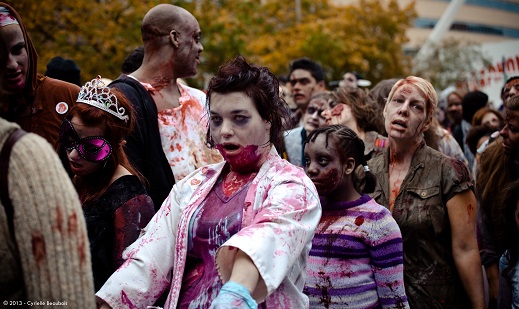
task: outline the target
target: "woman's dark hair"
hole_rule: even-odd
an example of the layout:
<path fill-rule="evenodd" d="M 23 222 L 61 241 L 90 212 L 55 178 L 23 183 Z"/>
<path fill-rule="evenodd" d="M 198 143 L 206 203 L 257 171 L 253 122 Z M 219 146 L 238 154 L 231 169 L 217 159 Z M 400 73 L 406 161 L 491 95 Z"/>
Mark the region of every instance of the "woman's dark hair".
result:
<path fill-rule="evenodd" d="M 252 100 L 258 112 L 262 118 L 270 123 L 270 141 L 276 148 L 280 149 L 283 139 L 284 123 L 289 123 L 290 111 L 288 106 L 279 93 L 279 80 L 265 67 L 260 67 L 253 64 L 249 64 L 243 56 L 238 56 L 221 66 L 216 74 L 209 82 L 207 94 L 207 106 L 209 112 L 211 105 L 211 96 L 213 93 L 226 94 L 234 92 L 243 92 Z M 211 148 L 215 146 L 210 134 L 210 126 L 207 132 L 207 141 Z"/>
<path fill-rule="evenodd" d="M 519 256 L 519 242 L 518 244 L 519 232 L 516 220 L 516 214 L 515 214 L 519 200 L 519 180 L 516 180 L 509 185 L 505 190 L 503 196 L 503 210 L 498 219 L 500 223 L 504 226 L 502 236 L 505 249 L 507 249 L 509 253 L 509 262 L 508 267 L 504 269 L 503 274 L 506 278 L 510 278 Z"/>
<path fill-rule="evenodd" d="M 355 172 L 352 173 L 354 187 L 357 192 L 364 193 L 371 193 L 374 191 L 376 184 L 376 176 L 370 171 L 364 171 L 364 169 L 360 172 L 357 171 L 359 166 L 368 166 L 364 156 L 365 144 L 354 131 L 343 125 L 332 125 L 316 129 L 310 133 L 305 142 L 305 145 L 310 142 L 314 143 L 318 135 L 325 134 L 326 136 L 326 148 L 331 137 L 340 153 L 341 161 L 344 161 L 351 157 L 355 159 Z M 365 175 L 362 177 L 362 171 Z"/>
<path fill-rule="evenodd" d="M 76 187 L 86 191 L 81 192 L 81 200 L 82 204 L 87 204 L 98 199 L 108 188 L 111 180 L 118 165 L 125 167 L 130 173 L 136 176 L 143 182 L 146 181 L 139 172 L 131 166 L 124 150 L 124 138 L 129 135 L 134 125 L 134 114 L 132 106 L 123 94 L 117 88 L 111 88 L 110 93 L 114 94 L 117 99 L 118 108 L 124 108 L 129 118 L 126 122 L 96 107 L 82 103 L 76 103 L 67 114 L 66 118 L 70 120 L 74 117 L 78 117 L 86 126 L 99 127 L 103 129 L 104 133 L 104 138 L 109 142 L 112 147 L 112 153 L 105 162 L 106 164 L 90 175 L 86 176 L 77 176 L 73 179 Z M 64 153 L 64 148 L 60 145 L 59 153 Z"/>

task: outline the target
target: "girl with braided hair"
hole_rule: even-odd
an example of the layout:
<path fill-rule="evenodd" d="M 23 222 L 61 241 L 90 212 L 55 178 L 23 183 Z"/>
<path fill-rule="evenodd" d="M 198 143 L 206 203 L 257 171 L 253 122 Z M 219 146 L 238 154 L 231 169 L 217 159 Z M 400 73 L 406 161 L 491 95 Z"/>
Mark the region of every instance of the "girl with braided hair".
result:
<path fill-rule="evenodd" d="M 322 216 L 314 237 L 307 266 L 307 278 L 304 291 L 310 298 L 310 308 L 408 308 L 403 279 L 403 254 L 401 233 L 397 224 L 388 210 L 363 193 L 373 192 L 376 184 L 376 177 L 370 172 L 364 157 L 364 143 L 353 130 L 341 125 L 333 125 L 314 130 L 307 138 L 304 152 L 306 173 L 314 183 L 320 196 L 322 208 Z M 358 176 L 355 172 L 360 165 L 364 166 L 363 176 Z"/>

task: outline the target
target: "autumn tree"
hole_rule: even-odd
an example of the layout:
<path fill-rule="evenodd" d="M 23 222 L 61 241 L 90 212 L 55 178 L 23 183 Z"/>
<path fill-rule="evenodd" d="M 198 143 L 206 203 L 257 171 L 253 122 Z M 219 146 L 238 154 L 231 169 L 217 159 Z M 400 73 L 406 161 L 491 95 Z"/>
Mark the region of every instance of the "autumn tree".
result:
<path fill-rule="evenodd" d="M 198 76 L 189 82 L 202 89 L 208 77 L 223 63 L 239 54 L 243 55 L 257 64 L 267 66 L 277 75 L 287 74 L 289 61 L 306 55 L 320 63 L 326 68 L 328 80 L 338 80 L 345 71 L 356 70 L 373 82 L 386 78 L 405 75 L 409 70 L 401 45 L 406 42 L 405 32 L 415 15 L 413 4 L 400 8 L 396 0 L 359 0 L 355 5 L 339 6 L 332 5 L 328 0 L 301 0 L 301 20 L 297 21 L 294 1 L 260 0 L 184 0 L 170 2 L 188 9 L 198 20 L 202 29 L 204 50 Z M 36 46 L 39 56 L 39 72 L 44 72 L 46 63 L 53 57 L 58 55 L 75 60 L 81 69 L 83 83 L 99 74 L 112 79 L 118 76 L 123 59 L 137 46 L 141 44 L 140 27 L 143 16 L 152 7 L 161 2 L 157 0 L 104 0 L 90 1 L 64 0 L 7 0 L 19 12 Z"/>
<path fill-rule="evenodd" d="M 6 3 L 10 4 L 20 15 L 34 43 L 39 56 L 38 63 L 38 71 L 43 73 L 47 62 L 55 56 L 60 56 L 74 60 L 81 69 L 81 77 L 83 83 L 93 78 L 99 74 L 110 79 L 116 78 L 120 73 L 121 64 L 124 59 L 133 49 L 141 44 L 140 26 L 142 18 L 149 9 L 161 1 L 146 1 L 136 0 L 114 1 L 42 0 L 7 0 Z"/>
<path fill-rule="evenodd" d="M 214 72 L 218 65 L 238 54 L 242 54 L 256 63 L 269 67 L 275 74 L 282 75 L 287 73 L 289 61 L 305 56 L 316 60 L 325 67 L 329 80 L 341 79 L 343 73 L 350 70 L 361 72 L 365 77 L 375 82 L 385 78 L 405 75 L 410 71 L 401 47 L 407 40 L 405 33 L 415 15 L 414 4 L 400 8 L 396 0 L 385 1 L 361 0 L 355 5 L 337 6 L 331 4 L 326 0 L 301 0 L 302 19 L 297 22 L 294 2 L 270 0 L 258 1 L 222 1 L 200 0 L 191 7 L 204 33 L 205 61 L 202 66 L 204 72 Z"/>

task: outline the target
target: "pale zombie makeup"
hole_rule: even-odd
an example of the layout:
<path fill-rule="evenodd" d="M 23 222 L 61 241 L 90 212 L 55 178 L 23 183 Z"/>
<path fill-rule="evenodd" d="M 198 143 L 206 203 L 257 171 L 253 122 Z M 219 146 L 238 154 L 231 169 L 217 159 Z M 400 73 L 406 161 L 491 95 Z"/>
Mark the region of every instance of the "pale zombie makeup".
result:
<path fill-rule="evenodd" d="M 261 166 L 265 161 L 270 148 L 270 124 L 260 116 L 251 98 L 244 93 L 240 92 L 234 92 L 226 94 L 215 93 L 211 94 L 210 107 L 210 132 L 217 148 L 230 166 L 232 171 L 240 173 L 249 173 L 258 171 Z"/>
<path fill-rule="evenodd" d="M 418 140 L 422 133 L 424 132 L 427 118 L 426 111 L 426 104 L 425 97 L 419 89 L 415 85 L 406 84 L 397 89 L 393 96 L 384 109 L 385 127 L 389 137 L 398 140 Z"/>
<path fill-rule="evenodd" d="M 313 142 L 308 142 L 305 146 L 304 153 L 305 167 L 305 171 L 316 187 L 319 195 L 324 196 L 330 194 L 339 187 L 341 187 L 343 180 L 343 165 L 341 161 L 341 157 L 339 152 L 336 148 L 334 140 L 331 136 L 328 139 L 328 146 L 326 142 L 326 134 L 319 134 Z"/>
<path fill-rule="evenodd" d="M 337 125 L 335 124 L 351 127 L 352 122 L 353 118 L 352 108 L 347 104 L 340 102 L 331 102 L 328 109 L 323 114 L 326 118 L 326 124 L 331 125 Z"/>
<path fill-rule="evenodd" d="M 355 88 L 357 87 L 357 80 L 356 76 L 352 73 L 351 73 L 347 72 L 349 73 L 344 74 L 343 79 L 343 85 Z"/>
<path fill-rule="evenodd" d="M 327 110 L 328 106 L 327 100 L 323 98 L 316 98 L 311 100 L 303 117 L 303 126 L 307 133 L 309 133 L 316 129 L 321 127 L 326 124 L 326 119 L 323 113 Z"/>
<path fill-rule="evenodd" d="M 29 61 L 25 40 L 20 26 L 16 24 L 12 24 L 6 26 L 0 27 L 0 38 L 5 46 L 7 53 L 1 57 L 6 57 L 6 66 L 4 71 L 0 73 L 0 87 L 2 92 L 9 94 L 16 94 L 21 92 L 25 88 Z"/>

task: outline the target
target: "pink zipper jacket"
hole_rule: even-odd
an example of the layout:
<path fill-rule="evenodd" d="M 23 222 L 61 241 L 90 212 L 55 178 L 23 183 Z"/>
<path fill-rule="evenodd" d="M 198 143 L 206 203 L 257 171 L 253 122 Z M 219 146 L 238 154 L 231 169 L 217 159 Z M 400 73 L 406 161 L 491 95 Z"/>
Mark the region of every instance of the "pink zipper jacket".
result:
<path fill-rule="evenodd" d="M 313 236 L 321 215 L 321 208 L 318 195 L 314 185 L 301 169 L 280 158 L 273 146 L 267 159 L 248 189 L 244 205 L 242 229 L 219 248 L 216 257 L 216 266 L 221 279 L 224 283 L 229 279 L 235 254 L 238 248 L 249 255 L 259 271 L 261 279 L 252 297 L 259 303 L 265 302 L 267 308 L 308 308 L 308 298 L 302 292 L 305 281 L 305 267 Z M 110 278 L 96 295 L 114 308 L 145 308 L 156 300 L 166 288 L 171 289 L 164 308 L 176 308 L 186 261 L 189 223 L 194 212 L 199 207 L 215 184 L 225 164 L 221 162 L 198 169 L 176 184 L 158 212 L 145 229 L 145 234 L 125 250 L 126 261 Z"/>

